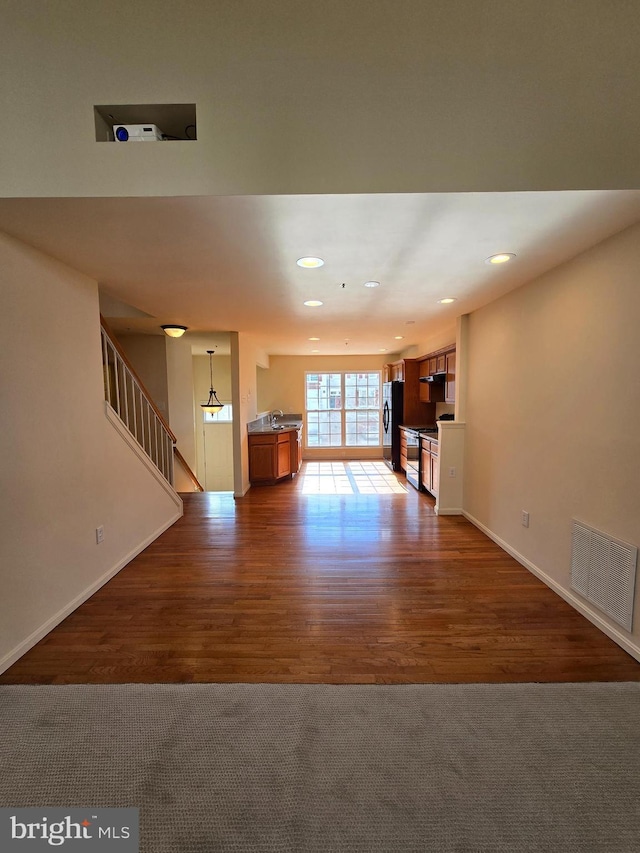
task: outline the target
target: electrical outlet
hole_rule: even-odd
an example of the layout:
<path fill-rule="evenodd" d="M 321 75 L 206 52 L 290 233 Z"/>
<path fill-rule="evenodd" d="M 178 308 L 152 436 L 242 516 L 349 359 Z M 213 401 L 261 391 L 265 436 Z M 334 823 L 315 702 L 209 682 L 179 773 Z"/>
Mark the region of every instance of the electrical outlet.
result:
<path fill-rule="evenodd" d="M 99 544 L 103 542 L 104 538 L 104 528 L 102 525 L 96 528 L 96 544 Z"/>
<path fill-rule="evenodd" d="M 450 467 L 449 470 L 449 477 L 451 478 L 455 478 L 456 476 L 456 468 L 454 467 Z"/>
<path fill-rule="evenodd" d="M 529 526 L 529 513 L 528 511 L 522 510 L 522 515 L 521 522 L 523 527 L 528 528 Z"/>

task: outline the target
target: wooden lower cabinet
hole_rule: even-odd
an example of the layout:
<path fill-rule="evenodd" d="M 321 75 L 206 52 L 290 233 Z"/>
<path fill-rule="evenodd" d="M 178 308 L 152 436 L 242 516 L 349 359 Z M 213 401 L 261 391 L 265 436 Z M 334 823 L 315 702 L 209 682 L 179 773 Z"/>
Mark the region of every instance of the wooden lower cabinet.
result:
<path fill-rule="evenodd" d="M 422 437 L 421 442 L 421 486 L 433 495 L 437 496 L 439 484 L 439 467 L 438 463 L 439 455 L 439 446 L 437 441 L 431 441 Z"/>
<path fill-rule="evenodd" d="M 289 478 L 300 470 L 302 458 L 301 429 L 282 432 L 249 434 L 249 475 L 251 483 L 260 484 L 273 484 L 285 478 Z"/>
<path fill-rule="evenodd" d="M 302 430 L 298 429 L 290 434 L 290 466 L 292 474 L 297 474 L 300 470 L 302 463 Z"/>
<path fill-rule="evenodd" d="M 401 427 L 400 432 L 400 467 L 402 473 L 406 473 L 407 463 L 407 441 L 405 432 Z"/>
<path fill-rule="evenodd" d="M 435 496 L 437 496 L 439 489 L 439 458 L 438 451 L 439 447 L 437 442 L 432 442 L 431 445 L 431 493 Z"/>

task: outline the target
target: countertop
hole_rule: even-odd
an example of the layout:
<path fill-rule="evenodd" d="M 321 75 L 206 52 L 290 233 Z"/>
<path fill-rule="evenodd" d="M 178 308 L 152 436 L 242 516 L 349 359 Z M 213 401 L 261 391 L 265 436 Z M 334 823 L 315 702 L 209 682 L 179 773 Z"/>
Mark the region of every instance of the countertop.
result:
<path fill-rule="evenodd" d="M 409 425 L 400 425 L 400 429 L 403 429 L 411 432 L 417 435 L 424 435 L 428 437 L 435 438 L 437 439 L 438 433 L 438 427 L 421 427 Z"/>
<path fill-rule="evenodd" d="M 263 426 L 256 428 L 248 428 L 248 435 L 268 434 L 297 431 L 302 428 L 302 421 L 297 421 L 295 422 L 285 422 L 282 424 L 277 424 L 274 426 Z"/>

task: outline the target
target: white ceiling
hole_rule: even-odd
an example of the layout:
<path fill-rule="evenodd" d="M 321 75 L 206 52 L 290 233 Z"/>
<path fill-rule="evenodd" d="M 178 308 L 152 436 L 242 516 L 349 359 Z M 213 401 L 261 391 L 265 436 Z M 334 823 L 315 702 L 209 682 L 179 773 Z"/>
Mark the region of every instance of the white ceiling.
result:
<path fill-rule="evenodd" d="M 138 310 L 109 320 L 116 329 L 159 334 L 161 323 L 174 322 L 188 326 L 195 345 L 204 350 L 202 333 L 237 331 L 250 333 L 269 354 L 345 353 L 345 340 L 351 354 L 391 352 L 423 342 L 454 322 L 457 315 L 469 312 L 550 269 L 640 219 L 640 191 L 569 191 L 561 192 L 472 193 L 131 198 L 0 199 L 0 228 L 93 278 L 108 295 Z M 299 269 L 295 259 L 305 255 L 320 255 L 326 264 L 317 270 Z M 517 259 L 501 267 L 488 266 L 484 259 L 495 252 L 514 252 Z M 306 299 L 323 300 L 322 308 L 304 308 Z M 438 305 L 437 300 L 448 295 L 458 300 L 451 306 Z M 380 280 L 378 289 L 364 288 L 364 281 Z"/>

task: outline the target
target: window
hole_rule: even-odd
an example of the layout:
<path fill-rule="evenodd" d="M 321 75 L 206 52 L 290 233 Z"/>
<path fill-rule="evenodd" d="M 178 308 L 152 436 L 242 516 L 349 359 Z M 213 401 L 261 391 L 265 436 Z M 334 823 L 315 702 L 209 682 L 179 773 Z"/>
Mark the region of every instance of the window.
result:
<path fill-rule="evenodd" d="M 381 376 L 379 371 L 359 373 L 306 373 L 307 447 L 356 447 L 380 445 L 380 396 Z"/>
<path fill-rule="evenodd" d="M 215 413 L 207 412 L 203 410 L 204 418 L 204 423 L 229 423 L 233 421 L 232 408 L 232 403 L 225 403 L 220 411 Z"/>

